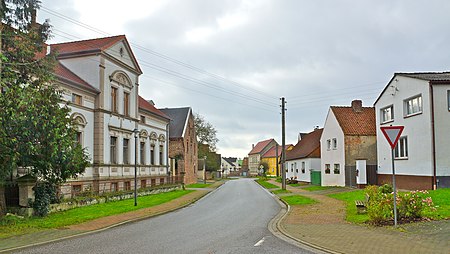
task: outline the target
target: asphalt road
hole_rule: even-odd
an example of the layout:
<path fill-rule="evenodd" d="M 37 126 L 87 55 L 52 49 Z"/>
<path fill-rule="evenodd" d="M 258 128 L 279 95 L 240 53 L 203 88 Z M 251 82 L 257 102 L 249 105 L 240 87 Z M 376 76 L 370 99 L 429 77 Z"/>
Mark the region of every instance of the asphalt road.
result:
<path fill-rule="evenodd" d="M 280 206 L 269 193 L 252 180 L 248 179 L 240 179 L 226 182 L 225 184 L 196 203 L 183 209 L 164 215 L 120 226 L 107 230 L 42 246 L 32 248 L 17 253 L 284 253 L 310 253 L 286 242 L 271 234 L 267 227 L 269 222 L 280 210 Z"/>

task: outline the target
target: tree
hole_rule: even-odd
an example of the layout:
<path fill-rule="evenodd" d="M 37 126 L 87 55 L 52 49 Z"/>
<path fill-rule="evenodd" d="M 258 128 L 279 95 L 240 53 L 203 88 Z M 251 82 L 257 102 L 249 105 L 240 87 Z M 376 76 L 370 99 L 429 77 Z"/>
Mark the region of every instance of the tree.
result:
<path fill-rule="evenodd" d="M 75 140 L 76 131 L 74 121 L 69 116 L 70 110 L 62 100 L 62 93 L 54 83 L 53 71 L 56 62 L 53 53 L 44 57 L 44 43 L 50 35 L 50 27 L 47 21 L 42 25 L 36 25 L 33 21 L 34 12 L 39 6 L 40 2 L 35 0 L 4 0 L 1 4 L 1 18 L 4 25 L 0 30 L 1 40 L 1 85 L 3 91 L 0 95 L 0 145 L 0 214 L 4 214 L 5 206 L 4 187 L 2 183 L 11 178 L 13 170 L 23 166 L 29 169 L 29 173 L 40 181 L 50 185 L 56 186 L 83 172 L 88 165 L 88 158 L 86 152 Z"/>
<path fill-rule="evenodd" d="M 197 139 L 199 145 L 202 144 L 206 144 L 208 145 L 211 152 L 217 151 L 216 150 L 216 145 L 219 140 L 216 136 L 217 132 L 212 124 L 208 122 L 204 119 L 204 117 L 199 114 L 194 114 L 194 123 L 196 131 Z"/>

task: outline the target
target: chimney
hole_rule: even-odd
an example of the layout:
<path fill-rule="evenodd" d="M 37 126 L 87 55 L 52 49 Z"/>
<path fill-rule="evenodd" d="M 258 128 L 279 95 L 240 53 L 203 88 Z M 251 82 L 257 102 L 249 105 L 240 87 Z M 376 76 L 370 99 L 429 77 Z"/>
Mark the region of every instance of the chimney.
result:
<path fill-rule="evenodd" d="M 302 138 L 308 134 L 306 133 L 299 133 L 298 137 L 298 141 L 300 141 L 302 139 L 304 139 Z"/>
<path fill-rule="evenodd" d="M 360 100 L 353 100 L 351 104 L 353 111 L 358 113 L 361 112 L 362 112 L 362 101 Z"/>
<path fill-rule="evenodd" d="M 151 105 L 155 106 L 155 104 L 153 100 L 147 100 L 147 103 L 148 101 Z M 167 109 L 167 108 L 166 107 L 166 109 Z"/>
<path fill-rule="evenodd" d="M 252 149 L 254 149 L 255 145 L 253 143 L 252 145 Z"/>

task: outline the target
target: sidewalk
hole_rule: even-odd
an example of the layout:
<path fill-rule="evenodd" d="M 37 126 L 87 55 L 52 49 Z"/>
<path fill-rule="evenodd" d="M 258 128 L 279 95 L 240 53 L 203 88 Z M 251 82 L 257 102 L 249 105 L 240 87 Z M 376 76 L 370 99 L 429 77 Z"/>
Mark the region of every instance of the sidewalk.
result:
<path fill-rule="evenodd" d="M 46 230 L 19 236 L 12 237 L 5 239 L 0 239 L 0 253 L 5 252 L 9 252 L 15 249 L 27 247 L 78 236 L 103 230 L 126 223 L 140 220 L 159 215 L 185 207 L 193 203 L 220 186 L 224 182 L 216 182 L 208 188 L 200 189 L 193 189 L 195 191 L 181 197 L 159 205 L 121 214 L 114 215 L 93 220 L 83 223 L 63 228 Z"/>
<path fill-rule="evenodd" d="M 325 196 L 330 191 L 321 191 L 311 192 L 287 185 L 287 189 L 293 193 L 289 195 L 298 194 L 312 198 L 319 202 L 315 204 L 300 206 L 291 206 L 289 212 L 279 223 L 279 230 L 290 237 L 302 243 L 334 253 L 446 253 L 450 253 L 450 221 L 438 221 L 422 223 L 414 223 L 401 226 L 402 230 L 396 229 L 392 227 L 374 227 L 363 225 L 357 225 L 349 223 L 345 221 L 345 206 L 344 202 Z M 269 182 L 281 187 L 281 184 L 271 180 Z"/>

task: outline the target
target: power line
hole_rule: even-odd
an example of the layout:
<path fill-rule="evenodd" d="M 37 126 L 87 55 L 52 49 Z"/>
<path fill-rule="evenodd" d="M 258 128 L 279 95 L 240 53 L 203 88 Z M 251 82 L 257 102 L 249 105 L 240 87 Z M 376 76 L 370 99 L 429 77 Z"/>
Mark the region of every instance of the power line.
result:
<path fill-rule="evenodd" d="M 131 42 L 130 43 L 132 46 L 143 51 L 161 58 L 167 61 L 173 62 L 178 65 L 195 71 L 202 74 L 207 75 L 219 80 L 230 83 L 230 84 L 235 86 L 249 91 L 254 92 L 267 97 L 271 99 L 279 99 L 274 96 L 255 89 L 244 86 L 237 82 L 207 71 L 187 63 L 181 61 L 163 54 Z M 84 28 L 103 35 L 111 36 L 111 34 L 84 23 L 71 18 L 67 16 L 52 10 L 41 5 L 42 10 L 50 14 L 80 26 Z"/>

